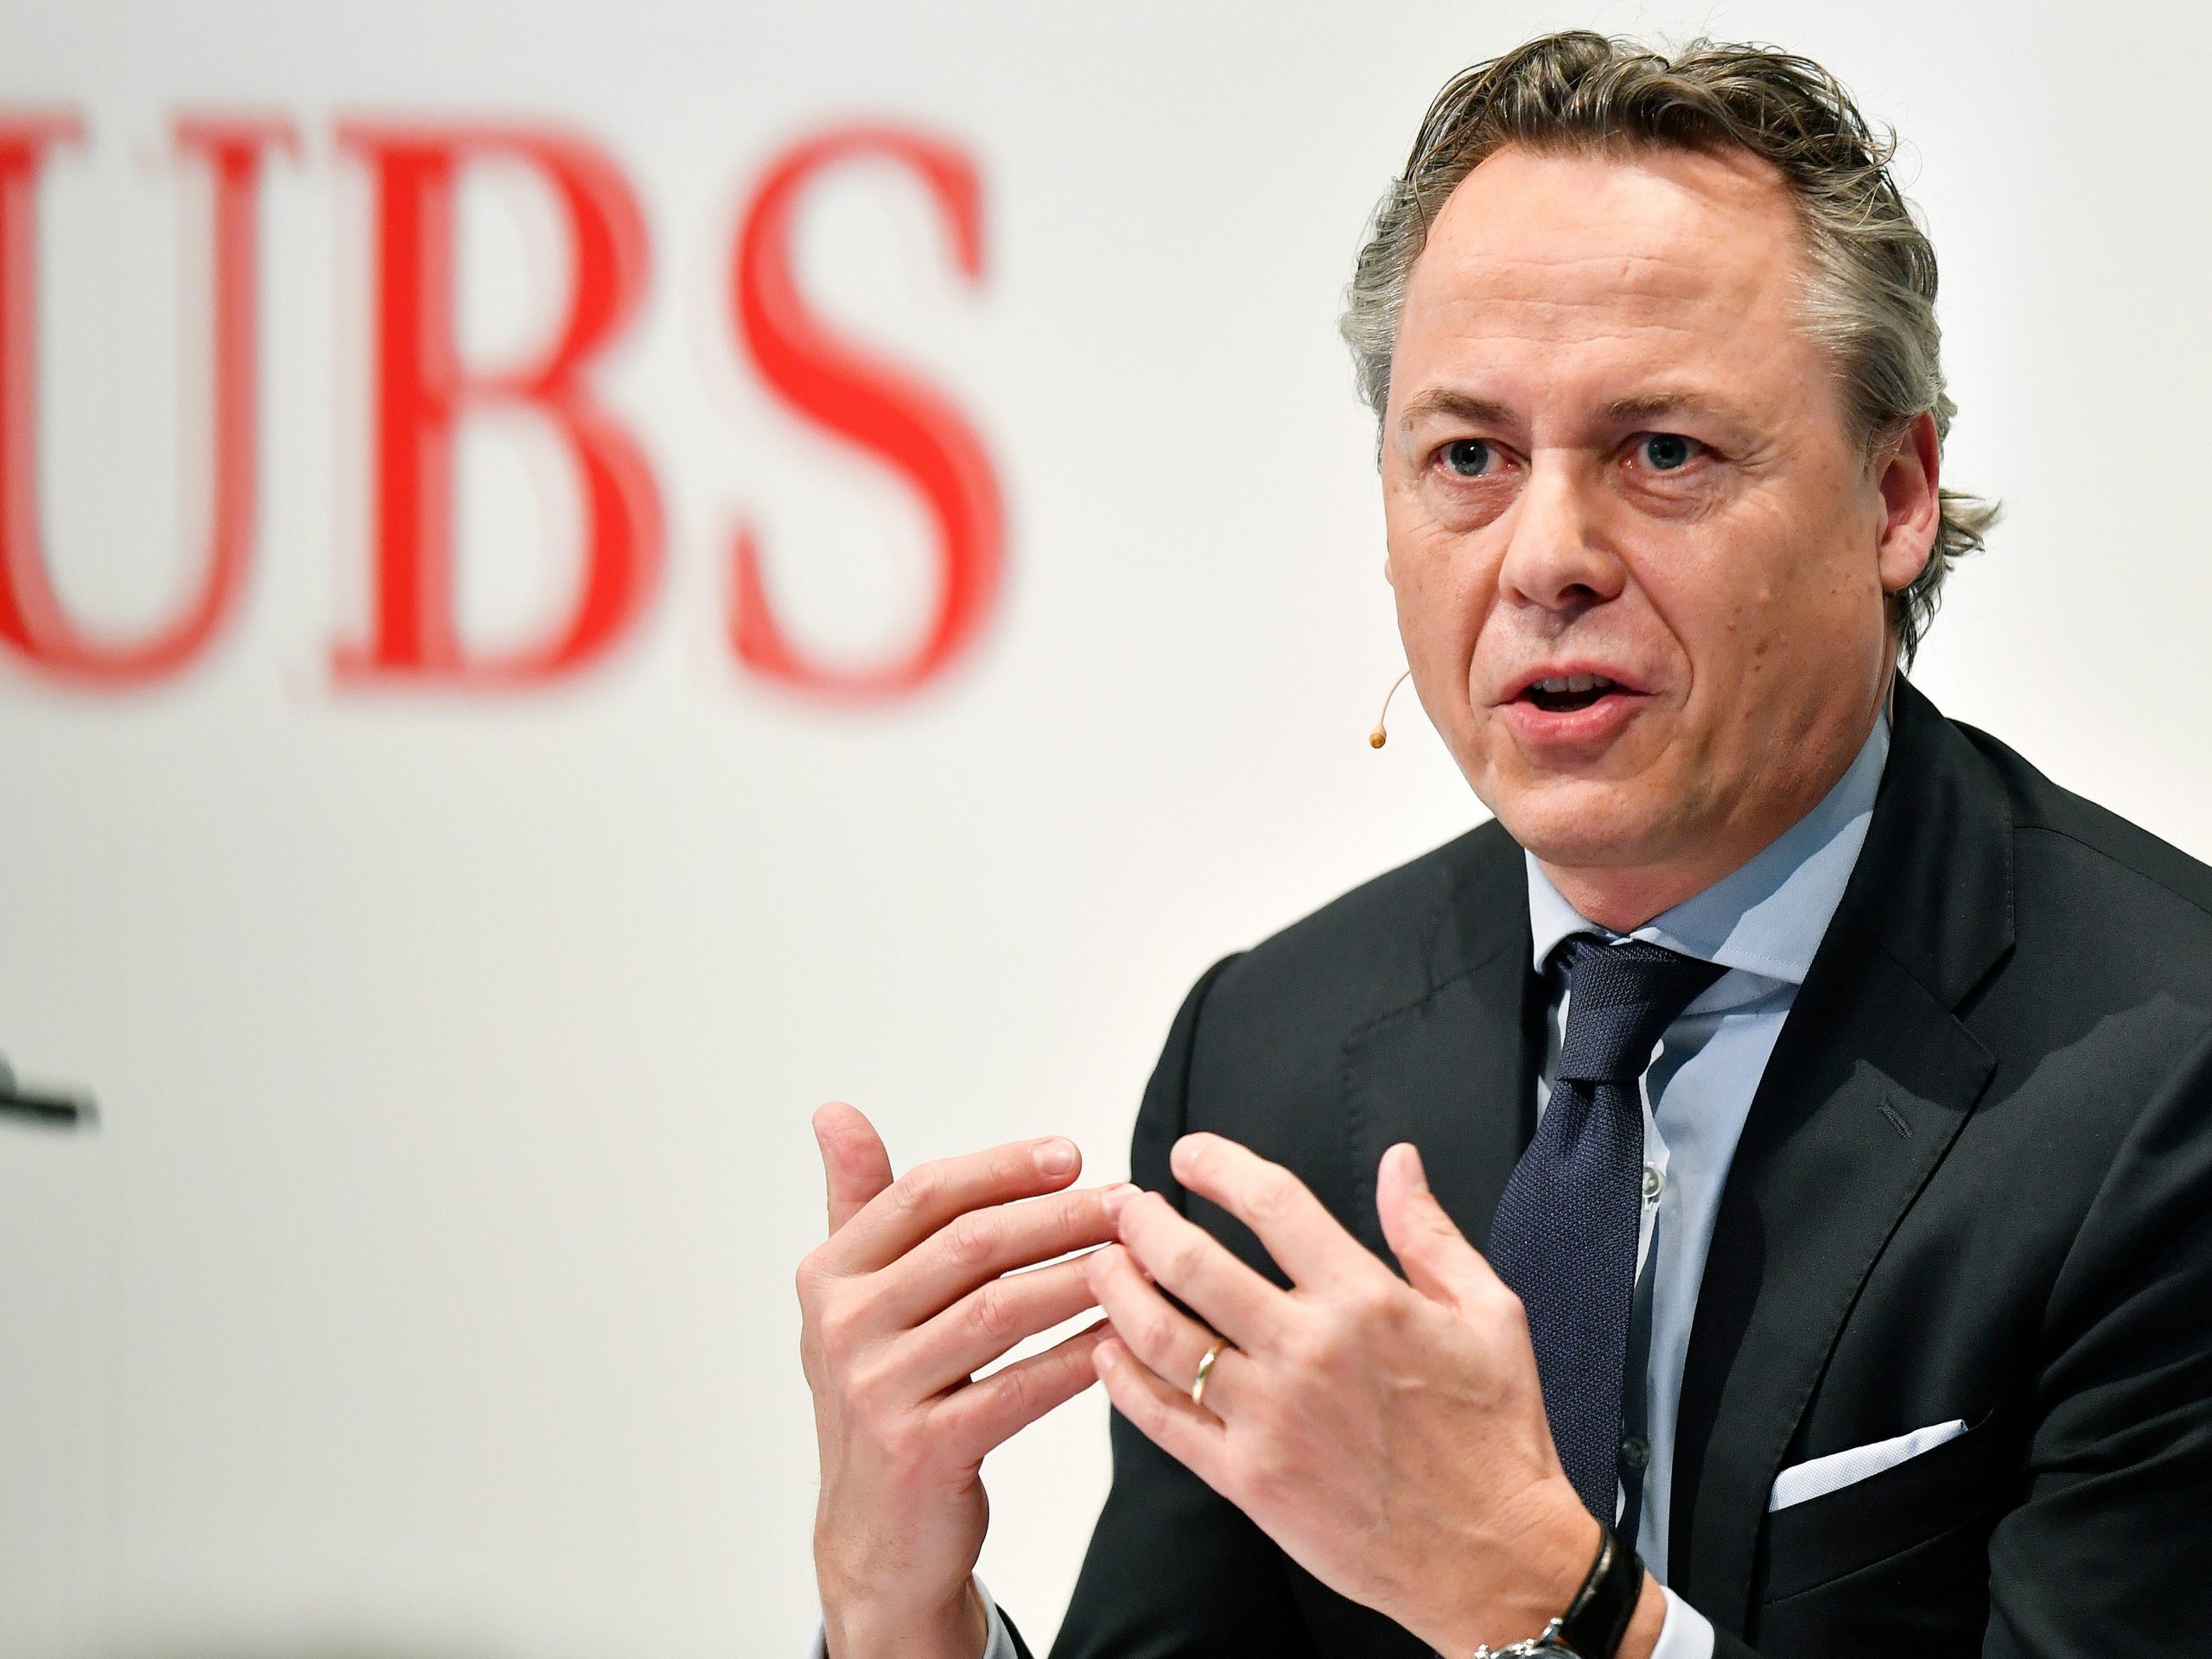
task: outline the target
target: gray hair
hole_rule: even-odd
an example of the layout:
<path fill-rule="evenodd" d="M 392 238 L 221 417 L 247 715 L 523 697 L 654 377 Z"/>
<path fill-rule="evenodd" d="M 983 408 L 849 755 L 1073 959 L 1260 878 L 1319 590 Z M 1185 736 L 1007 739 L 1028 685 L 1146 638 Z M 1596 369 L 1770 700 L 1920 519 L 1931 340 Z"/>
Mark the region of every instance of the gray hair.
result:
<path fill-rule="evenodd" d="M 1376 209 L 1349 288 L 1340 329 L 1354 356 L 1360 393 L 1381 420 L 1387 404 L 1397 328 L 1408 278 L 1443 201 L 1480 162 L 1508 144 L 1548 151 L 1658 147 L 1749 151 L 1781 172 L 1800 211 L 1812 270 L 1802 304 L 1807 326 L 1837 364 L 1847 429 L 1868 457 L 1922 413 L 1932 414 L 1940 445 L 1955 413 L 1940 364 L 1935 249 L 1891 175 L 1895 135 L 1872 128 L 1842 84 L 1817 63 L 1768 48 L 1696 41 L 1669 56 L 1633 41 L 1576 30 L 1543 36 L 1455 76 L 1432 104 L 1403 171 Z M 1998 506 L 1946 488 L 1927 569 L 1889 607 L 1902 661 L 1909 664 L 1936 609 L 1942 583 L 1955 559 L 1981 549 Z"/>

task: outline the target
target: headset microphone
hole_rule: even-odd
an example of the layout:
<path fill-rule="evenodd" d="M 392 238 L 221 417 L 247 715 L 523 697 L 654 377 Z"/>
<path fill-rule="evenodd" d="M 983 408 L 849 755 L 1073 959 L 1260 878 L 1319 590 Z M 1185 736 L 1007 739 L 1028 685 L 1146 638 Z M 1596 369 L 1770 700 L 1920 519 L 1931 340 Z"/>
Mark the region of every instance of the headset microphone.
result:
<path fill-rule="evenodd" d="M 1410 675 L 1409 668 L 1394 682 L 1388 694 L 1376 725 L 1370 735 L 1370 747 L 1377 750 L 1387 743 L 1387 731 L 1385 726 L 1389 707 L 1397 690 Z"/>

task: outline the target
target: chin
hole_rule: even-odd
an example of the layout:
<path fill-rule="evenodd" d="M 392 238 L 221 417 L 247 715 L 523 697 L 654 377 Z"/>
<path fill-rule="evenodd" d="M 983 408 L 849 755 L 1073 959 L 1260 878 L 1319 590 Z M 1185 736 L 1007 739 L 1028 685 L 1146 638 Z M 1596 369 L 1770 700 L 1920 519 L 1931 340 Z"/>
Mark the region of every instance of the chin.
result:
<path fill-rule="evenodd" d="M 1568 868 L 1640 868 L 1664 861 L 1675 849 L 1680 815 L 1650 798 L 1648 791 L 1592 781 L 1560 781 L 1527 788 L 1502 790 L 1490 805 L 1513 839 L 1547 866 Z"/>

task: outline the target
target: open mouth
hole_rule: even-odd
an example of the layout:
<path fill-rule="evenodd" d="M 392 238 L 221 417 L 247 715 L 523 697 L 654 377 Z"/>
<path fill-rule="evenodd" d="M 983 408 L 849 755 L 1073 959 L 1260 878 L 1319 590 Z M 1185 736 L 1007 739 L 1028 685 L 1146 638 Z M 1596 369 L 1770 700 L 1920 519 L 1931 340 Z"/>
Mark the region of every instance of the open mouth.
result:
<path fill-rule="evenodd" d="M 1553 713 L 1572 712 L 1590 708 L 1607 695 L 1619 689 L 1614 682 L 1600 675 L 1578 674 L 1543 679 L 1529 685 L 1522 696 L 1540 709 Z"/>

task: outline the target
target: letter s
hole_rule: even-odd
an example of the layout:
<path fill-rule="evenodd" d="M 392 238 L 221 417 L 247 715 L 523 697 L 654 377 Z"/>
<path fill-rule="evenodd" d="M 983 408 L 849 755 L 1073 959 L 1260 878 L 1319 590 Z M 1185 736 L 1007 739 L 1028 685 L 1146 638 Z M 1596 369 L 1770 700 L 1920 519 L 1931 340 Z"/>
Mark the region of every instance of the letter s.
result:
<path fill-rule="evenodd" d="M 997 481 L 984 447 L 966 419 L 930 385 L 844 342 L 821 322 L 799 291 L 793 268 L 793 226 L 803 196 L 817 175 L 842 162 L 866 156 L 896 162 L 926 186 L 950 228 L 959 268 L 972 283 L 982 276 L 981 191 L 976 168 L 963 152 L 940 140 L 890 128 L 855 127 L 823 133 L 788 149 L 769 167 L 744 219 L 733 261 L 731 296 L 738 331 L 761 378 L 796 413 L 885 461 L 915 487 L 936 523 L 940 573 L 937 604 L 913 647 L 879 664 L 856 669 L 830 666 L 808 657 L 789 638 L 771 607 L 753 533 L 741 529 L 735 545 L 731 639 L 737 658 L 755 672 L 805 692 L 855 701 L 909 695 L 945 671 L 976 641 L 998 597 L 1004 559 L 1004 521 Z"/>

